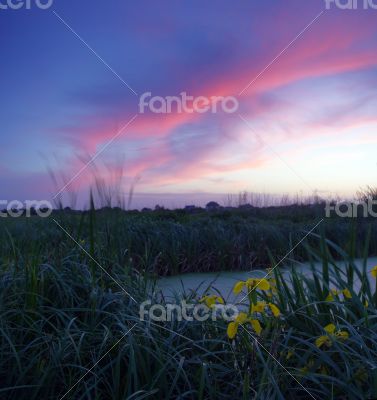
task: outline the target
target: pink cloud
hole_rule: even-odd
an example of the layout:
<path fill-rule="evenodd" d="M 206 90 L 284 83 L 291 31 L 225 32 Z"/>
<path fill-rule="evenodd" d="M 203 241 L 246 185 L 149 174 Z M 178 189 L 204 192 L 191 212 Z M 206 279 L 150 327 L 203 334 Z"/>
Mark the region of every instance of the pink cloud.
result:
<path fill-rule="evenodd" d="M 332 20 L 330 15 L 325 15 L 295 43 L 240 96 L 241 112 L 254 120 L 261 116 L 273 111 L 278 104 L 269 105 L 257 101 L 260 97 L 281 87 L 288 86 L 307 79 L 335 76 L 350 72 L 355 72 L 377 66 L 377 53 L 369 44 L 371 36 L 376 32 L 376 24 L 369 21 L 358 24 L 353 23 L 359 16 L 346 16 L 341 20 Z M 219 139 L 213 148 L 209 147 L 193 155 L 189 146 L 185 153 L 175 154 L 169 146 L 169 139 L 181 128 L 191 124 L 194 131 L 196 126 L 208 123 L 208 116 L 197 114 L 171 114 L 167 115 L 146 113 L 138 115 L 136 119 L 117 140 L 117 145 L 126 147 L 130 140 L 167 139 L 154 150 L 144 152 L 140 155 L 135 156 L 127 167 L 127 176 L 143 175 L 148 183 L 158 185 L 183 181 L 249 168 L 258 168 L 268 162 L 267 158 L 258 154 L 261 148 L 254 150 L 257 155 L 253 160 L 246 161 L 242 159 L 227 163 L 218 161 L 217 157 L 228 143 L 226 138 Z M 285 35 L 275 47 L 254 58 L 245 53 L 245 62 L 233 66 L 227 74 L 220 74 L 196 87 L 193 91 L 203 96 L 236 95 L 247 86 L 291 39 Z M 113 137 L 121 126 L 120 122 L 114 123 L 114 118 L 95 118 L 94 122 L 98 129 L 89 123 L 76 131 L 78 135 L 75 139 L 79 151 L 92 154 Z M 239 123 L 233 126 L 227 122 L 228 115 L 218 114 L 217 118 L 225 127 L 222 136 L 230 135 L 235 141 L 240 133 L 232 132 Z M 315 129 L 321 126 L 325 128 L 324 121 L 320 122 L 312 121 L 304 133 L 305 139 L 323 133 Z M 126 122 L 132 113 L 128 112 L 122 121 Z M 360 117 L 358 123 L 366 123 L 365 117 Z M 347 126 L 351 127 L 354 122 L 348 121 Z M 294 136 L 303 135 L 301 131 Z M 271 133 L 266 131 L 267 138 Z"/>

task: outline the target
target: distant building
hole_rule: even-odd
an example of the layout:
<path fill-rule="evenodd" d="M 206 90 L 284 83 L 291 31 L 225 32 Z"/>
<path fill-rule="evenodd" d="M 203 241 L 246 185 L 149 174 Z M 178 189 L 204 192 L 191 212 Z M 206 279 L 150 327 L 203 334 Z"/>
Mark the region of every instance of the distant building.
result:
<path fill-rule="evenodd" d="M 209 211 L 217 210 L 221 208 L 219 204 L 216 202 L 212 201 L 206 204 L 206 210 Z"/>
<path fill-rule="evenodd" d="M 242 205 L 241 205 L 237 208 L 242 209 L 253 209 L 254 207 L 250 204 L 244 204 Z"/>

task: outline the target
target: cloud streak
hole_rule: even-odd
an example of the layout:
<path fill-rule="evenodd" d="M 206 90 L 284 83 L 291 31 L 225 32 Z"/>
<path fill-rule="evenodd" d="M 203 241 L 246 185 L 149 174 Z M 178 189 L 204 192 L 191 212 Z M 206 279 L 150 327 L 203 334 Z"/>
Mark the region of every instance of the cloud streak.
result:
<path fill-rule="evenodd" d="M 377 125 L 373 112 L 377 96 L 371 89 L 370 81 L 374 82 L 377 69 L 377 29 L 373 12 L 332 10 L 326 12 L 256 80 L 258 75 L 325 6 L 321 2 L 289 0 L 282 5 L 270 2 L 254 5 L 243 2 L 236 6 L 220 1 L 216 7 L 193 2 L 190 9 L 185 5 L 151 5 L 145 11 L 143 3 L 95 10 L 92 18 L 101 22 L 107 30 L 103 38 L 91 28 L 89 21 L 81 20 L 80 31 L 99 52 L 138 92 L 149 91 L 158 96 L 175 96 L 184 91 L 193 96 L 235 96 L 252 82 L 239 98 L 240 106 L 239 113 L 245 116 L 261 137 L 283 157 L 294 157 L 293 147 L 304 143 L 305 151 L 317 148 L 317 141 L 341 136 L 344 130 L 354 130 L 356 136 L 362 127 Z M 125 185 L 136 176 L 141 176 L 139 188 L 148 192 L 166 187 L 170 190 L 189 188 L 195 183 L 198 191 L 205 189 L 208 179 L 217 180 L 226 177 L 222 192 L 245 180 L 245 171 L 262 171 L 277 160 L 263 142 L 242 124 L 236 114 L 155 114 L 147 112 L 138 116 L 133 124 L 101 157 L 101 162 L 117 170 L 113 160 L 124 153 Z M 56 143 L 56 151 L 66 162 L 56 167 L 67 176 L 74 176 L 81 164 L 77 159 L 96 154 L 114 135 L 118 129 L 138 111 L 137 99 L 115 81 L 98 65 L 75 47 L 78 57 L 85 65 L 86 76 L 78 75 L 73 62 L 64 75 L 72 80 L 64 87 L 57 83 L 56 77 L 51 81 L 60 95 L 54 110 L 59 110 L 59 118 L 48 120 L 48 126 L 37 125 L 31 129 L 50 141 L 48 152 Z M 60 72 L 60 65 L 72 59 L 73 38 L 54 27 L 51 31 L 51 44 L 59 39 L 61 53 L 56 60 L 51 59 L 51 67 Z M 75 4 L 71 11 L 58 4 L 74 27 L 85 9 Z M 86 187 L 92 182 L 85 173 L 76 183 L 76 187 Z M 18 183 L 20 178 L 10 167 L 8 173 Z M 375 132 L 364 133 L 364 140 L 369 140 Z M 20 51 L 26 51 L 25 46 L 15 41 Z M 101 19 L 100 12 L 114 19 Z M 282 179 L 288 171 L 278 171 Z M 10 180 L 10 191 L 17 185 Z M 48 29 L 44 21 L 40 29 Z M 29 50 L 36 55 L 38 48 Z M 296 190 L 303 189 L 297 183 Z M 21 156 L 15 151 L 16 159 Z"/>

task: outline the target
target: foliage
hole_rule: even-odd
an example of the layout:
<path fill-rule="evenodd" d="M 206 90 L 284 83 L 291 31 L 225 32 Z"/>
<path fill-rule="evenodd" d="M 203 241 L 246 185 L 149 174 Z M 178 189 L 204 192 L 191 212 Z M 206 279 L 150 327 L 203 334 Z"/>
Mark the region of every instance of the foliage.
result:
<path fill-rule="evenodd" d="M 288 399 L 340 399 L 361 399 L 377 397 L 377 290 L 370 282 L 377 274 L 367 262 L 375 229 L 372 225 L 353 228 L 325 229 L 345 241 L 347 253 L 336 243 L 314 233 L 301 244 L 295 255 L 309 259 L 313 270 L 312 277 L 303 276 L 293 267 L 288 276 L 278 268 L 274 269 L 267 284 L 251 280 L 238 285 L 237 290 L 256 290 L 247 297 L 250 306 L 247 315 L 239 317 L 235 335 L 224 321 L 156 323 L 139 319 L 139 303 L 154 296 L 152 272 L 168 273 L 201 268 L 205 270 L 237 268 L 250 262 L 250 249 L 257 251 L 257 241 L 270 244 L 263 251 L 280 256 L 308 227 L 307 222 L 286 225 L 281 221 L 252 222 L 257 217 L 249 215 L 200 215 L 195 217 L 163 212 L 159 215 L 125 214 L 121 210 L 93 211 L 86 213 L 54 213 L 50 220 L 32 219 L 5 220 L 1 225 L 0 308 L 0 399 L 7 399 L 110 399 Z M 365 261 L 361 270 L 356 267 L 354 258 L 361 253 Z M 347 267 L 341 268 L 335 259 L 343 259 Z M 269 263 L 273 267 L 279 261 L 270 256 Z M 314 268 L 317 262 L 321 262 L 322 270 Z M 246 260 L 236 263 L 236 255 Z M 295 225 L 297 234 L 289 235 Z M 209 297 L 205 301 L 216 300 L 220 297 Z M 336 328 L 325 330 L 332 323 Z"/>

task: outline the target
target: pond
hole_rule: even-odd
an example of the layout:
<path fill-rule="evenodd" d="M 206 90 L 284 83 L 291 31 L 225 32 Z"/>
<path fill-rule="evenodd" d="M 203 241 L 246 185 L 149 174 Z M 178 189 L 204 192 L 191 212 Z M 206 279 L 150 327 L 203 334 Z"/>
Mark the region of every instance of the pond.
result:
<path fill-rule="evenodd" d="M 211 293 L 215 294 L 216 290 L 220 293 L 226 301 L 231 302 L 236 299 L 232 292 L 235 283 L 241 280 L 245 280 L 251 277 L 263 278 L 266 274 L 266 270 L 254 270 L 249 272 L 245 271 L 239 271 L 207 273 L 192 273 L 169 277 L 160 278 L 157 283 L 158 290 L 161 290 L 166 299 L 171 299 L 177 296 L 181 297 L 183 295 L 188 294 L 192 291 L 196 291 L 201 297 L 211 286 Z M 310 278 L 312 271 L 309 263 L 296 263 L 295 268 L 301 273 Z M 369 272 L 377 263 L 377 257 L 368 258 L 367 269 Z M 290 267 L 285 266 L 279 267 L 288 280 Z M 359 259 L 354 261 L 357 268 L 361 268 L 363 260 Z M 316 263 L 315 268 L 321 272 L 322 267 L 321 263 Z M 336 263 L 340 267 L 345 269 L 345 261 Z M 358 279 L 355 275 L 355 290 L 359 285 Z"/>

